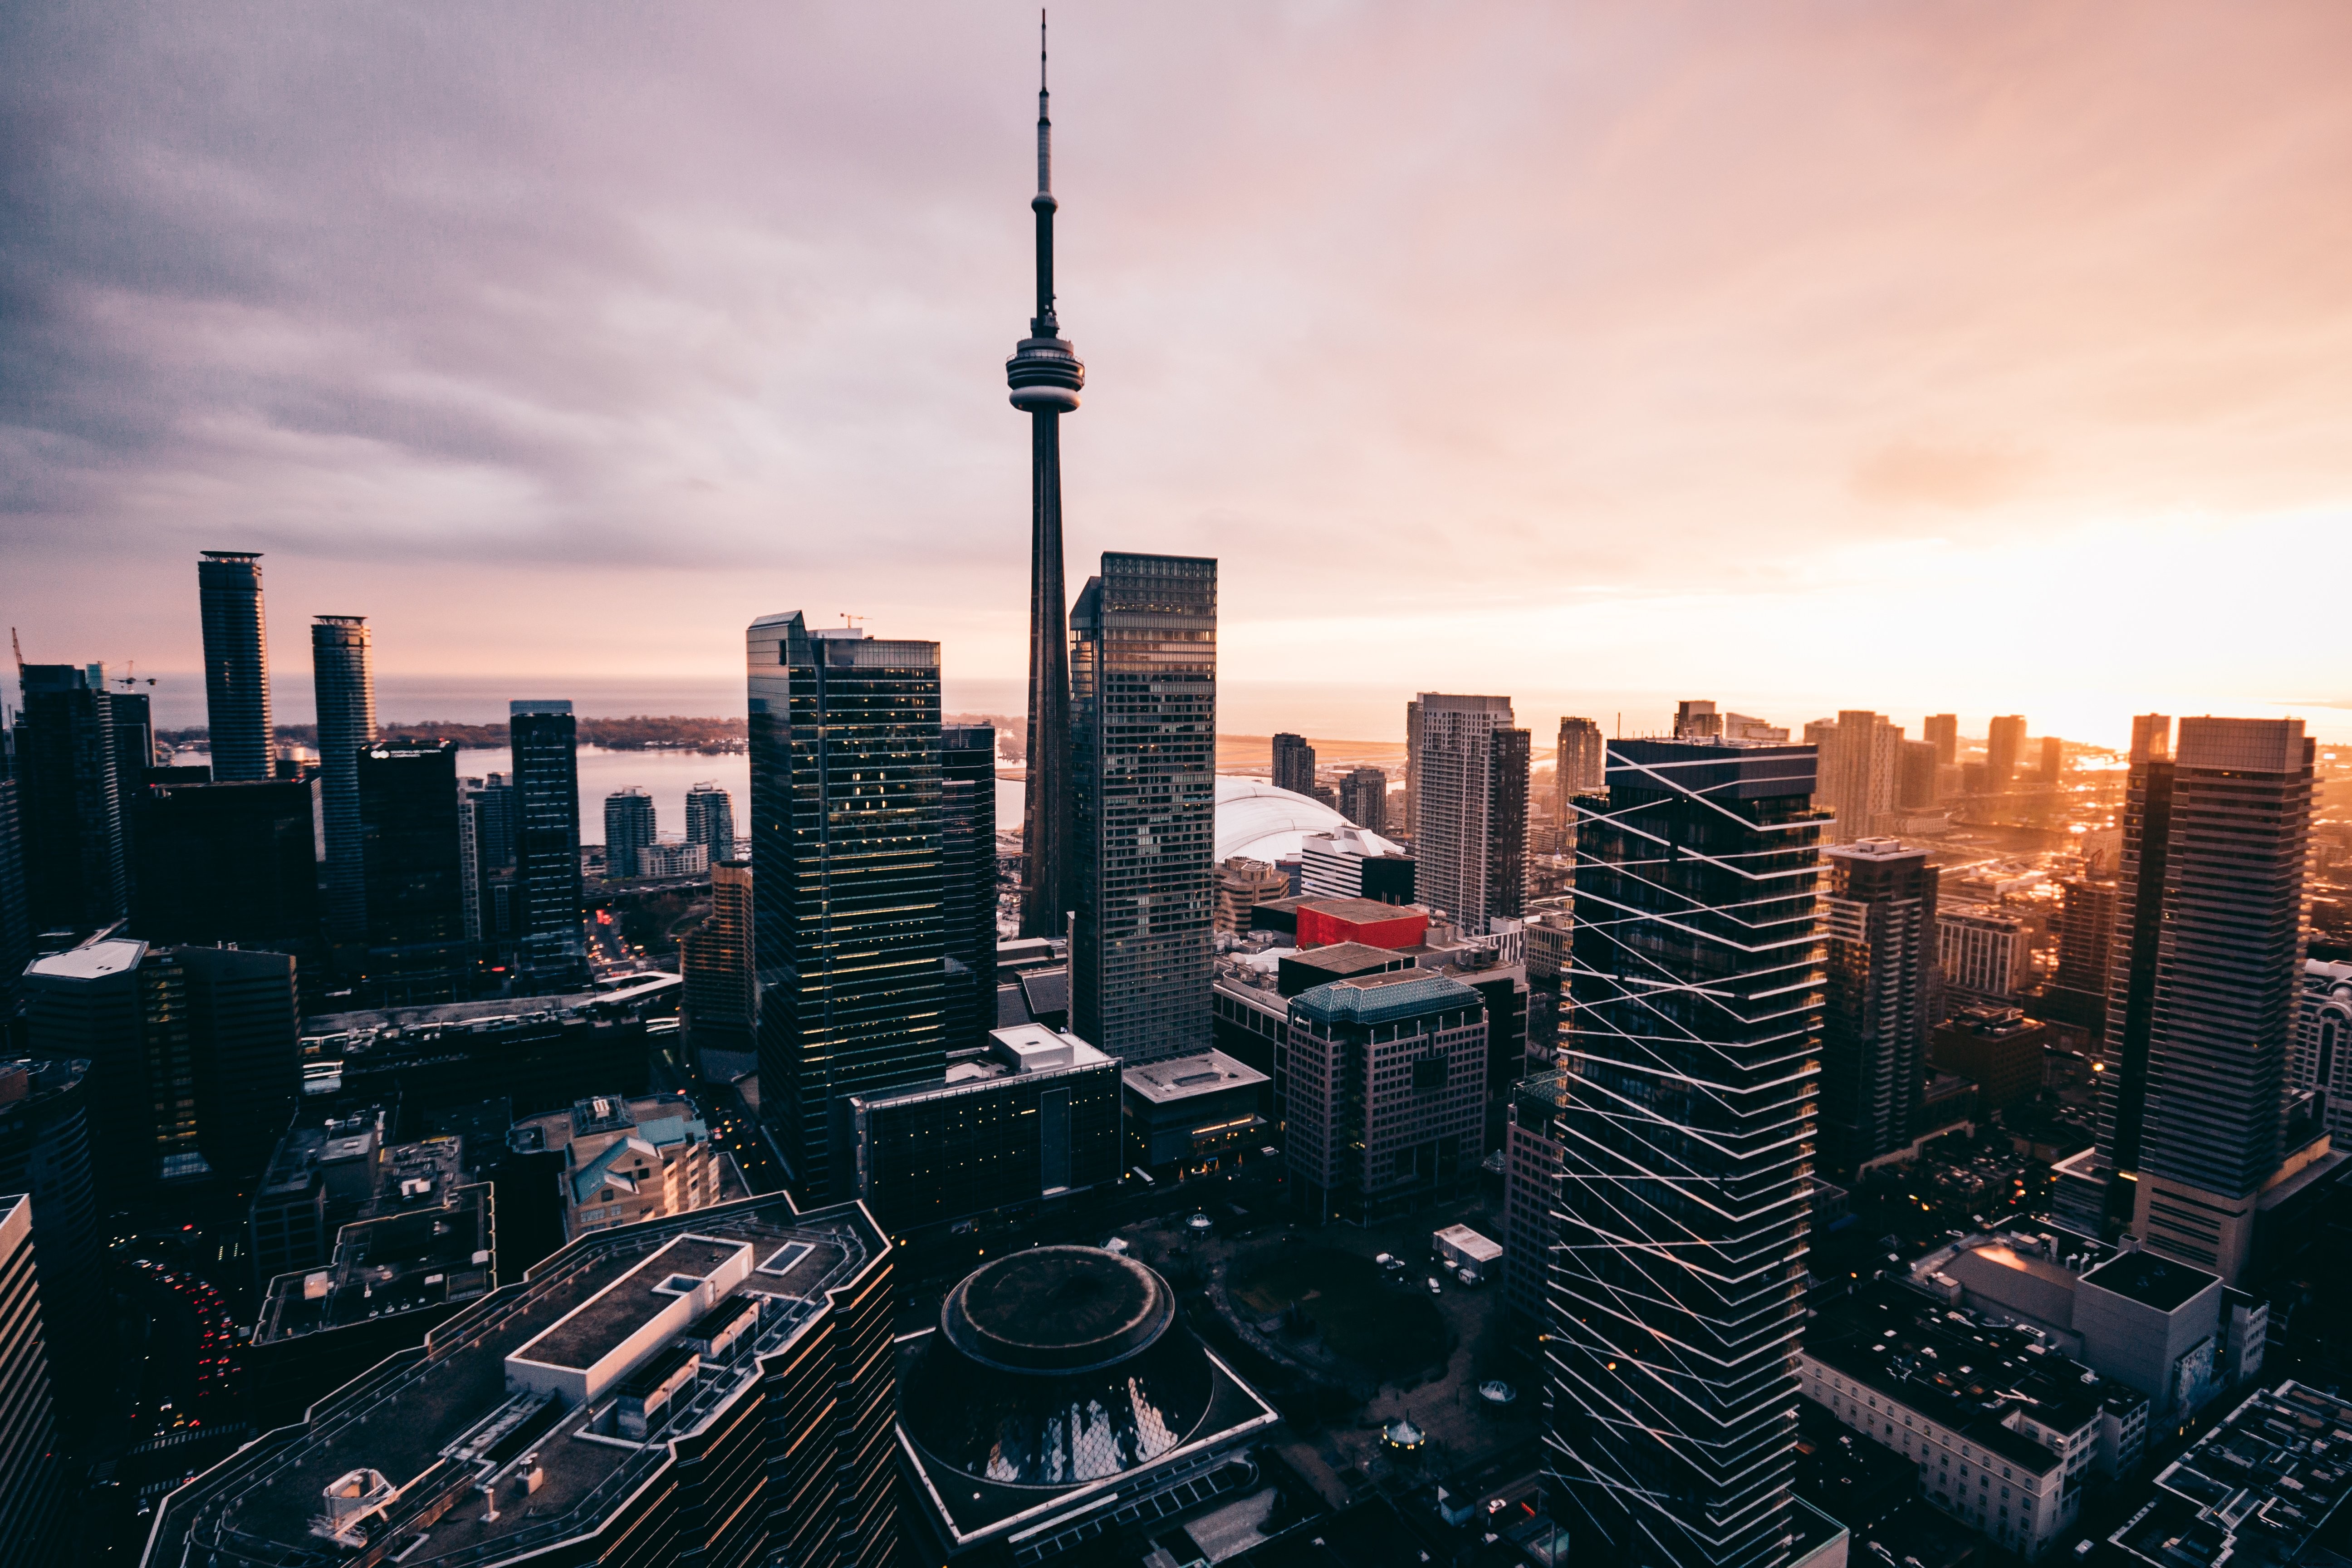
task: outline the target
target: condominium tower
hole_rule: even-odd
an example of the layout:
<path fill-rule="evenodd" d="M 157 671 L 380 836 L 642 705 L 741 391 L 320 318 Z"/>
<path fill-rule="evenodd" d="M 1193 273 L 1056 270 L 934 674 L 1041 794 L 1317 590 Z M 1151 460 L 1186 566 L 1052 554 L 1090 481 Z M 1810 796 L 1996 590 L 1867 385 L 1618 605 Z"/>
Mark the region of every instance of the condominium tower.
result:
<path fill-rule="evenodd" d="M 321 880 L 329 940 L 340 943 L 362 941 L 366 925 L 357 773 L 359 752 L 377 740 L 370 632 L 363 616 L 321 616 L 314 618 L 311 634 L 324 854 Z"/>
<path fill-rule="evenodd" d="M 1071 611 L 1077 900 L 1071 954 L 1072 1029 L 1081 1037 L 1129 1066 L 1204 1049 L 1209 1043 L 1213 942 L 1216 673 L 1216 562 L 1202 558 L 1107 552 Z"/>
<path fill-rule="evenodd" d="M 1569 1084 L 1550 1131 L 1561 1149 L 1547 1357 L 1551 1391 L 1548 1459 L 1564 1497 L 1618 1563 L 1736 1568 L 1785 1562 L 1792 1531 L 1799 1350 L 1803 1323 L 1824 938 L 1812 749 L 1616 740 L 1608 745 L 1610 812 L 1581 822 L 1574 900 L 1573 1020 L 1562 1030 L 1561 1058 Z"/>
<path fill-rule="evenodd" d="M 1295 733 L 1276 733 L 1271 740 L 1271 781 L 1275 788 L 1312 796 L 1316 782 L 1316 752 L 1304 738 Z"/>
<path fill-rule="evenodd" d="M 1509 698 L 1423 693 L 1417 698 L 1419 742 L 1412 757 L 1412 820 L 1419 900 L 1444 912 L 1466 932 L 1484 934 L 1494 920 L 1520 916 L 1524 901 L 1529 732 L 1514 727 Z"/>
<path fill-rule="evenodd" d="M 1827 986 L 1822 1025 L 1820 1132 L 1823 1166 L 1838 1180 L 1847 1179 L 1858 1166 L 1899 1149 L 1909 1139 L 1927 1059 L 1934 977 L 1937 964 L 1937 870 L 1927 864 L 1927 851 L 1885 838 L 1869 838 L 1827 850 L 1828 886 L 1822 901 L 1827 936 Z"/>
<path fill-rule="evenodd" d="M 516 932 L 539 954 L 551 959 L 579 951 L 583 943 L 576 722 L 569 700 L 533 700 L 510 701 L 510 743 L 513 769 L 513 831 L 516 873 Z"/>
<path fill-rule="evenodd" d="M 259 553 L 215 551 L 201 552 L 199 563 L 200 605 L 212 772 L 215 782 L 268 779 L 273 773 L 273 738 Z"/>
<path fill-rule="evenodd" d="M 747 631 L 753 882 L 762 1114 L 774 1129 L 797 1195 L 810 1202 L 855 1192 L 854 1162 L 835 1104 L 845 1096 L 940 1076 L 944 1070 L 939 644 L 873 638 L 855 627 L 809 628 L 799 611 L 761 616 Z"/>
<path fill-rule="evenodd" d="M 947 986 L 947 1040 L 949 1049 L 985 1048 L 995 1020 L 996 959 L 995 730 L 988 725 L 944 727 L 941 731 L 940 828 L 942 840 L 942 930 Z"/>

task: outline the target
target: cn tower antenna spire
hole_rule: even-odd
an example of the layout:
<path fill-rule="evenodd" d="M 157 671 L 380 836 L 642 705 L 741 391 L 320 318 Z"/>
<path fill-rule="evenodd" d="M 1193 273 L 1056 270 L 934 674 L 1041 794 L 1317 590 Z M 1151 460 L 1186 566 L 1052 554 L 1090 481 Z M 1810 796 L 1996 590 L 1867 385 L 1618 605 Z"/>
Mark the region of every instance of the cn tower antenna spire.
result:
<path fill-rule="evenodd" d="M 1035 305 L 1028 336 L 1020 341 L 1006 368 L 1012 404 L 1031 418 L 1033 463 L 1032 587 L 1028 729 L 1026 748 L 1022 935 L 1059 938 L 1065 935 L 1074 884 L 1075 818 L 1070 761 L 1070 696 L 1059 456 L 1059 417 L 1077 408 L 1085 373 L 1069 342 L 1060 337 L 1055 300 L 1054 222 L 1058 205 L 1052 192 L 1046 17 L 1041 9 L 1036 189 L 1031 202 L 1034 223 Z"/>

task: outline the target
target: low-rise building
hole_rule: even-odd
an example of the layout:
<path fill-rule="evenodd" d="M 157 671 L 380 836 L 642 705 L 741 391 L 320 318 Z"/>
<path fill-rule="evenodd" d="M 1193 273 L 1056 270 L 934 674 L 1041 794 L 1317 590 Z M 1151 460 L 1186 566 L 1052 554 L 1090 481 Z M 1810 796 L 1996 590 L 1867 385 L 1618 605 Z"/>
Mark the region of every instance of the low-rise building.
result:
<path fill-rule="evenodd" d="M 1259 905 L 1289 896 L 1288 882 L 1281 871 L 1272 863 L 1235 856 L 1219 863 L 1216 875 L 1213 928 L 1217 932 L 1239 937 L 1251 930 L 1253 910 Z"/>
<path fill-rule="evenodd" d="M 2030 929 L 2026 921 L 1988 905 L 1946 904 L 1937 909 L 1937 952 L 1947 989 L 1980 1001 L 2002 1002 L 2021 993 L 2031 977 Z"/>
<path fill-rule="evenodd" d="M 1917 1298 L 1899 1285 L 1883 1283 L 1823 1308 L 1809 1327 L 1798 1370 L 1802 1392 L 1847 1426 L 1915 1459 L 1923 1498 L 2031 1562 L 2041 1557 L 2071 1529 L 2079 1513 L 2084 1482 L 2095 1468 L 2126 1472 L 2138 1461 L 2137 1452 L 2102 1453 L 2103 1436 L 2125 1443 L 2135 1430 L 2145 1439 L 2145 1415 L 2134 1424 L 2130 1409 L 2145 1409 L 2145 1396 L 2105 1381 L 2088 1368 L 2051 1352 L 2029 1331 L 1995 1325 Z"/>
<path fill-rule="evenodd" d="M 1388 903 L 1366 897 L 1312 898 L 1299 902 L 1296 912 L 1297 945 L 1308 949 L 1341 943 L 1359 943 L 1393 951 L 1423 944 L 1429 929 L 1429 912 L 1416 905 Z"/>
<path fill-rule="evenodd" d="M 565 1162 L 560 1181 L 566 1238 L 574 1239 L 592 1231 L 683 1214 L 745 1194 L 747 1190 L 729 1154 L 713 1143 L 707 1126 L 682 1096 L 652 1096 L 632 1099 L 615 1094 L 584 1096 L 568 1110 L 520 1120 L 509 1135 L 510 1146 L 520 1152 L 562 1152 Z"/>
<path fill-rule="evenodd" d="M 1184 1171 L 1217 1165 L 1262 1146 L 1270 1126 L 1264 1113 L 1272 1085 L 1271 1077 L 1218 1050 L 1214 1050 L 1128 1068 L 1121 1074 L 1128 1164 L 1151 1170 L 1172 1167 Z"/>
<path fill-rule="evenodd" d="M 2016 1007 L 1974 1005 L 1958 1007 L 1931 1032 L 1930 1057 L 1936 1068 L 1976 1082 L 1979 1110 L 1984 1113 L 2005 1110 L 2033 1099 L 2041 1089 L 2049 1035 L 2047 1025 L 2030 1019 Z"/>
<path fill-rule="evenodd" d="M 2188 1568 L 2214 1564 L 2275 1564 L 2340 1562 L 2340 1552 L 2307 1550 L 2337 1517 L 2352 1488 L 2352 1469 L 2339 1457 L 2352 1441 L 2352 1402 L 2292 1380 L 2252 1394 L 2156 1478 L 2153 1497 L 2106 1539 L 2131 1562 L 2153 1568 Z"/>
<path fill-rule="evenodd" d="M 1075 1035 L 1033 1023 L 993 1029 L 986 1047 L 950 1051 L 941 1078 L 849 1098 L 844 1103 L 854 1155 L 856 1193 L 892 1235 L 1072 1195 L 1116 1181 L 1120 1168 L 1118 1065 Z"/>
<path fill-rule="evenodd" d="M 1338 980 L 1291 999 L 1286 1055 L 1286 1152 L 1294 1203 L 1318 1222 L 1338 1217 L 1359 1222 L 1459 1191 L 1478 1170 L 1486 1091 L 1487 1023 L 1485 999 L 1461 982 L 1415 968 Z"/>

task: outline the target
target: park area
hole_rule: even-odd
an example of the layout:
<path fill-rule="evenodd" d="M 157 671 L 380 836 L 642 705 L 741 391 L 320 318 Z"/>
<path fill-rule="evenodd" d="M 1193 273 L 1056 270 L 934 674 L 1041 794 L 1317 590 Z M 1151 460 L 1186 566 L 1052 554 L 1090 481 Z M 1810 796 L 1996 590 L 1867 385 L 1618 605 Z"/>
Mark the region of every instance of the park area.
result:
<path fill-rule="evenodd" d="M 1227 1277 L 1227 1293 L 1237 1307 L 1262 1319 L 1282 1318 L 1286 1335 L 1305 1330 L 1318 1334 L 1331 1354 L 1359 1365 L 1378 1381 L 1411 1381 L 1430 1369 L 1443 1368 L 1453 1347 L 1453 1336 L 1435 1302 L 1421 1289 L 1421 1273 L 1409 1274 L 1410 1286 L 1394 1283 L 1368 1258 L 1327 1247 L 1287 1241 L 1259 1246 L 1232 1259 Z"/>

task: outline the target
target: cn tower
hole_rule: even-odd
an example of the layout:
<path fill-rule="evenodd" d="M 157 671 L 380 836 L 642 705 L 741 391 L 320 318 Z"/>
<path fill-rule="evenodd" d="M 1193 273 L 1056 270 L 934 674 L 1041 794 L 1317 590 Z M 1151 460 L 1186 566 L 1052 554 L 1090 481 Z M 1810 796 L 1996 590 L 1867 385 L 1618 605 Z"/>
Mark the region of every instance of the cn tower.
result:
<path fill-rule="evenodd" d="M 1055 198 L 1051 192 L 1051 131 L 1045 79 L 1045 24 L 1041 12 L 1041 84 L 1037 129 L 1037 188 L 1031 204 L 1035 222 L 1035 312 L 1006 368 L 1012 405 L 1031 417 L 1033 458 L 1032 574 L 1022 935 L 1059 939 L 1066 934 L 1074 818 L 1071 785 L 1068 643 L 1063 553 L 1058 420 L 1078 406 L 1085 369 L 1060 335 L 1055 310 L 1053 253 Z"/>

